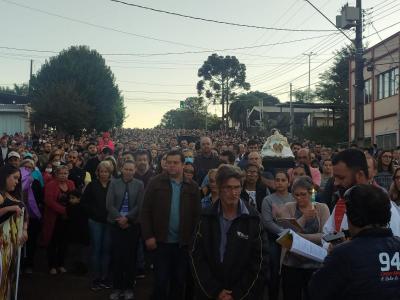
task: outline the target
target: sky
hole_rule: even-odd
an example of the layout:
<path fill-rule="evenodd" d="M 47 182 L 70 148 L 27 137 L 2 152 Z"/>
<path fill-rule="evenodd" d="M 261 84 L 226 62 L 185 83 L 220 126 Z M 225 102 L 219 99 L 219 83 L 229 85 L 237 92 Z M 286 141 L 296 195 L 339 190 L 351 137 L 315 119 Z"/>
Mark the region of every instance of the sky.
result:
<path fill-rule="evenodd" d="M 179 102 L 190 96 L 196 96 L 197 71 L 212 52 L 221 55 L 235 55 L 247 68 L 247 79 L 253 91 L 263 91 L 278 97 L 283 102 L 287 101 L 290 81 L 295 89 L 305 89 L 308 84 L 308 57 L 305 53 L 314 53 L 311 57 L 311 87 L 318 83 L 320 74 L 332 65 L 334 52 L 350 42 L 308 3 L 303 0 L 234 0 L 198 0 L 126 0 L 126 2 L 203 18 L 257 26 L 309 30 L 321 30 L 297 32 L 269 30 L 231 26 L 206 22 L 158 13 L 106 0 L 0 0 L 0 86 L 27 83 L 29 79 L 30 60 L 33 59 L 33 73 L 37 72 L 46 59 L 71 46 L 86 45 L 102 54 L 115 76 L 117 85 L 124 95 L 127 117 L 123 127 L 151 128 L 159 124 L 164 113 L 179 106 Z M 371 46 L 400 30 L 400 0 L 363 0 L 365 12 L 364 43 Z M 333 23 L 346 1 L 336 0 L 311 0 Z M 220 108 L 209 105 L 209 112 L 220 114 Z M 354 37 L 354 31 L 345 31 L 350 37 Z M 355 0 L 348 3 L 355 7 Z"/>

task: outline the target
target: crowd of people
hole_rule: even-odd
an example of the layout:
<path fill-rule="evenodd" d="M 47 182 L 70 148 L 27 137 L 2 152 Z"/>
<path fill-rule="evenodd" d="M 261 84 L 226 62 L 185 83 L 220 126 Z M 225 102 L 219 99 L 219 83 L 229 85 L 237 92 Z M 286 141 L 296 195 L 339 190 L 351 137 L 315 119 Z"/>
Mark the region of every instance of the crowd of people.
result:
<path fill-rule="evenodd" d="M 0 223 L 25 208 L 27 213 L 20 242 L 23 246 L 22 271 L 31 274 L 36 270 L 36 250 L 43 246 L 47 255 L 48 272 L 52 276 L 68 272 L 90 276 L 92 292 L 110 289 L 110 299 L 134 299 L 135 280 L 154 275 L 153 300 L 210 299 L 226 300 L 249 299 L 293 300 L 300 299 L 400 299 L 400 149 L 358 148 L 355 144 L 347 148 L 330 148 L 314 142 L 292 143 L 290 147 L 294 155 L 294 164 L 289 168 L 270 168 L 263 160 L 261 153 L 264 137 L 251 137 L 246 132 L 230 131 L 205 132 L 201 130 L 119 129 L 101 134 L 84 132 L 80 137 L 57 135 L 56 131 L 30 135 L 16 134 L 12 136 L 4 135 L 0 138 Z M 286 230 L 281 220 L 295 220 L 300 237 L 326 249 L 329 253 L 323 263 L 301 256 L 281 247 L 276 241 Z"/>

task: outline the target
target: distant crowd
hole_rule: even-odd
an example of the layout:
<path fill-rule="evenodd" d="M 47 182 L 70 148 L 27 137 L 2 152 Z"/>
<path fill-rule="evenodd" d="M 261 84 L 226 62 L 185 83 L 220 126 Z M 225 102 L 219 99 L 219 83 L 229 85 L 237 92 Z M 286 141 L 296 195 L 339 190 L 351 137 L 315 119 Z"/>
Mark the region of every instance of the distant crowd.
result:
<path fill-rule="evenodd" d="M 20 242 L 24 248 L 21 271 L 30 274 L 37 272 L 37 250 L 41 247 L 46 250 L 48 271 L 52 277 L 65 272 L 88 276 L 93 293 L 110 288 L 110 299 L 135 299 L 135 282 L 147 276 L 154 276 L 153 300 L 216 299 L 220 300 L 255 299 L 400 299 L 400 149 L 379 149 L 376 145 L 362 149 L 355 146 L 330 148 L 313 141 L 295 142 L 289 145 L 294 157 L 287 167 L 276 167 L 261 156 L 261 149 L 267 137 L 253 137 L 242 131 L 168 130 L 162 129 L 117 129 L 101 133 L 84 133 L 79 136 L 62 136 L 55 131 L 0 136 L 0 223 L 25 209 L 25 219 Z M 328 254 L 323 263 L 291 251 L 276 241 L 286 233 L 289 228 L 302 238 L 326 250 Z"/>

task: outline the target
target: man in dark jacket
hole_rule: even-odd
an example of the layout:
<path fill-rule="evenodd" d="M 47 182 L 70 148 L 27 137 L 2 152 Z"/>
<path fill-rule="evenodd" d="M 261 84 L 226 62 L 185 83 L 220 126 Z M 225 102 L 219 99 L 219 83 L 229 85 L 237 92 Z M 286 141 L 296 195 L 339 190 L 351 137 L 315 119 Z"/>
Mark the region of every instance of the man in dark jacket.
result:
<path fill-rule="evenodd" d="M 220 165 L 220 161 L 218 157 L 212 153 L 212 140 L 208 137 L 202 137 L 200 141 L 200 147 L 201 153 L 195 158 L 194 163 L 194 168 L 196 171 L 196 179 L 198 184 L 201 185 L 203 181 L 209 170 L 216 168 Z"/>
<path fill-rule="evenodd" d="M 198 288 L 196 299 L 216 299 L 220 300 L 247 299 L 263 299 L 261 284 L 261 272 L 263 263 L 261 229 L 260 219 L 256 210 L 240 199 L 242 174 L 238 168 L 232 166 L 224 165 L 219 168 L 216 178 L 219 189 L 219 200 L 209 209 L 203 211 L 197 230 L 191 256 L 192 269 Z"/>
<path fill-rule="evenodd" d="M 369 185 L 357 185 L 347 191 L 344 195 L 350 232 L 351 240 L 335 247 L 325 260 L 322 268 L 316 272 L 310 282 L 310 294 L 312 299 L 325 300 L 332 299 L 351 300 L 400 299 L 400 238 L 394 236 L 388 226 L 391 216 L 391 204 L 387 195 L 382 189 Z"/>
<path fill-rule="evenodd" d="M 86 173 L 85 170 L 77 166 L 78 159 L 79 153 L 75 150 L 71 150 L 68 154 L 68 165 L 69 163 L 71 170 L 70 168 L 68 179 L 73 181 L 76 187 L 79 191 L 82 191 L 85 184 L 85 181 L 84 183 Z"/>
<path fill-rule="evenodd" d="M 149 251 L 154 251 L 155 279 L 155 299 L 159 300 L 170 299 L 179 300 L 183 299 L 185 288 L 186 272 L 188 268 L 188 251 L 192 241 L 192 237 L 200 215 L 200 198 L 198 185 L 192 180 L 188 181 L 184 180 L 183 175 L 184 157 L 182 153 L 176 150 L 171 150 L 166 156 L 167 173 L 158 175 L 151 180 L 147 188 L 144 199 L 141 217 L 141 223 L 142 235 L 145 241 L 146 246 Z"/>

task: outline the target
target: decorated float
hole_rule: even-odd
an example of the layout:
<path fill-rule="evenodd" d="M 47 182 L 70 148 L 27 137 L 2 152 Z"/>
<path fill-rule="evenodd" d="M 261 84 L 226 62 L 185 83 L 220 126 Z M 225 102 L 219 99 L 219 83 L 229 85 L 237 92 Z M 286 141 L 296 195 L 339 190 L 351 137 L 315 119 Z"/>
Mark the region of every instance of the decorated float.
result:
<path fill-rule="evenodd" d="M 272 135 L 268 137 L 262 148 L 261 155 L 262 155 L 264 170 L 268 170 L 274 174 L 276 169 L 286 169 L 293 168 L 295 161 L 293 153 L 288 142 L 287 138 L 281 134 L 277 129 L 273 129 Z"/>

